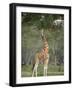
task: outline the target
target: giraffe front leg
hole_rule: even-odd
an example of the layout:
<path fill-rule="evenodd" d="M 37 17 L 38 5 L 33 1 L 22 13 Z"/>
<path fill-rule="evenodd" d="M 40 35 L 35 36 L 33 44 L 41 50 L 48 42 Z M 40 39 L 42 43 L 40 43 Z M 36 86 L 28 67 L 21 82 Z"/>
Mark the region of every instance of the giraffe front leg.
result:
<path fill-rule="evenodd" d="M 44 76 L 47 76 L 47 66 L 45 64 L 44 69 Z"/>
<path fill-rule="evenodd" d="M 44 66 L 44 76 L 46 76 L 46 66 Z"/>
<path fill-rule="evenodd" d="M 47 53 L 47 58 L 44 63 L 44 75 L 47 76 L 47 72 L 49 59 L 49 55 Z"/>
<path fill-rule="evenodd" d="M 45 75 L 45 65 L 44 67 L 44 77 Z"/>
<path fill-rule="evenodd" d="M 47 73 L 48 65 L 44 65 L 44 76 L 47 76 Z"/>
<path fill-rule="evenodd" d="M 46 72 L 45 73 L 47 77 L 47 65 L 46 67 Z"/>

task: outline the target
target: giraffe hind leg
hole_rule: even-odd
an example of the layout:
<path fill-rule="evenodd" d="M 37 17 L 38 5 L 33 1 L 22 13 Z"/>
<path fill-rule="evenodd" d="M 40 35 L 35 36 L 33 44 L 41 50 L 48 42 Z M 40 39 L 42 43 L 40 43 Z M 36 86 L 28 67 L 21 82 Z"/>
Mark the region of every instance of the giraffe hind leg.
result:
<path fill-rule="evenodd" d="M 37 77 L 37 70 L 39 62 L 38 55 L 37 53 L 35 56 L 35 58 L 33 66 L 33 71 L 32 75 L 33 77 L 35 73 L 36 77 Z"/>
<path fill-rule="evenodd" d="M 34 69 L 33 67 L 32 78 L 35 74 L 37 78 L 37 70 L 38 64 L 35 64 Z"/>
<path fill-rule="evenodd" d="M 32 72 L 32 78 L 34 76 L 35 72 L 35 65 L 33 65 Z"/>
<path fill-rule="evenodd" d="M 33 69 L 32 76 L 33 78 L 34 75 L 34 71 Z"/>

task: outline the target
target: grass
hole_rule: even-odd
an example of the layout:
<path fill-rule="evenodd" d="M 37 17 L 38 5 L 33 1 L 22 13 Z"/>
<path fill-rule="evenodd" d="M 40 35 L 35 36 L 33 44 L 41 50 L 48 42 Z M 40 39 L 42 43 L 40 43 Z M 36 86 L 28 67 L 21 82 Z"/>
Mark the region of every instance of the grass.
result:
<path fill-rule="evenodd" d="M 48 74 L 47 72 L 48 76 L 54 76 L 59 75 L 57 76 L 61 75 L 64 75 L 64 66 L 62 65 L 63 66 L 59 66 L 49 65 L 48 68 Z M 31 77 L 32 75 L 32 65 L 22 65 L 21 72 L 21 77 Z M 43 72 L 44 68 L 43 70 L 43 65 L 40 64 L 38 67 L 38 76 L 43 76 Z"/>

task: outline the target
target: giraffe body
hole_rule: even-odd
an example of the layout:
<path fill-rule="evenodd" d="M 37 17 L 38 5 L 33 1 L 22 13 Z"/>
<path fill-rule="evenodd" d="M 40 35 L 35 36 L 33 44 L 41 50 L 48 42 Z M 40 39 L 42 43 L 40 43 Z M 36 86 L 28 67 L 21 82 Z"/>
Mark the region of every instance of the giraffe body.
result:
<path fill-rule="evenodd" d="M 44 35 L 43 37 L 42 35 L 43 39 L 43 47 L 40 52 L 36 53 L 35 56 L 34 60 L 33 61 L 33 69 L 32 76 L 36 75 L 37 78 L 37 70 L 39 63 L 43 63 L 44 67 L 44 76 L 47 76 L 47 72 L 49 59 L 49 55 L 48 51 L 49 53 L 49 48 L 48 43 Z"/>

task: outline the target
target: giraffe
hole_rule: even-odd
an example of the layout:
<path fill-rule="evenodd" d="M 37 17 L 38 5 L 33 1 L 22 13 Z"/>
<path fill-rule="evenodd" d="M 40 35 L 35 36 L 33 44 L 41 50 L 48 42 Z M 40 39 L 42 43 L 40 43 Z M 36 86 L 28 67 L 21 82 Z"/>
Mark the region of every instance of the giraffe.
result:
<path fill-rule="evenodd" d="M 47 76 L 47 72 L 49 59 L 49 46 L 46 38 L 43 32 L 43 29 L 41 33 L 43 44 L 43 46 L 40 52 L 37 52 L 35 55 L 35 57 L 32 63 L 33 64 L 32 73 L 32 77 L 35 75 L 37 78 L 37 69 L 40 62 L 42 62 L 44 66 L 44 71 L 43 69 L 44 73 L 43 72 L 44 76 Z"/>

